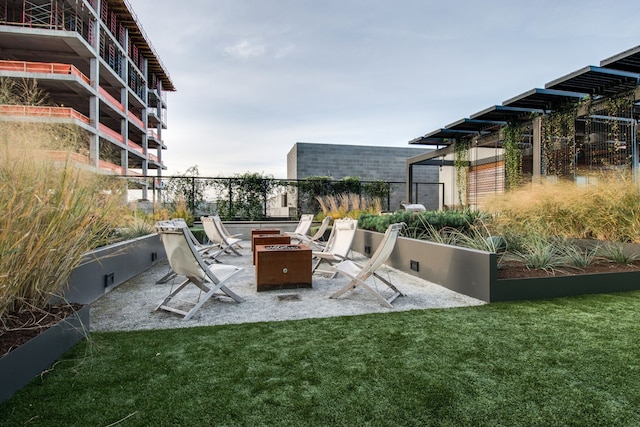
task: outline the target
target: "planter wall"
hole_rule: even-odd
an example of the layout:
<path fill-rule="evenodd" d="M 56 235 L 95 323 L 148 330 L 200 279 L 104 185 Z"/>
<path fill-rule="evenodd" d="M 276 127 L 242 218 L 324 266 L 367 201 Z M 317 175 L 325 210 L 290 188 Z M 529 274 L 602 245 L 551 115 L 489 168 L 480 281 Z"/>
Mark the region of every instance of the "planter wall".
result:
<path fill-rule="evenodd" d="M 491 296 L 491 281 L 495 280 L 497 269 L 496 254 L 435 243 L 411 238 L 399 237 L 393 252 L 387 262 L 389 266 L 460 293 L 488 302 Z M 358 229 L 352 247 L 356 251 L 369 256 L 374 253 L 384 234 Z"/>
<path fill-rule="evenodd" d="M 597 293 L 604 293 L 640 290 L 640 272 L 624 272 L 514 279 L 497 280 L 497 254 L 454 246 L 446 245 L 415 239 L 400 237 L 392 254 L 387 262 L 389 266 L 460 293 L 488 302 L 541 299 Z M 364 230 L 357 230 L 353 245 L 354 251 L 371 256 L 382 240 L 383 234 Z"/>
<path fill-rule="evenodd" d="M 534 278 L 508 279 L 497 280 L 492 286 L 491 301 L 502 301 L 542 299 L 589 294 L 608 293 L 640 290 L 640 272 L 635 271 L 631 272 L 620 272 L 558 276 Z"/>
<path fill-rule="evenodd" d="M 251 230 L 256 229 L 279 229 L 282 234 L 287 231 L 292 232 L 296 229 L 299 221 L 224 221 L 225 228 L 232 234 L 240 234 L 239 238 L 250 241 L 251 239 Z"/>
<path fill-rule="evenodd" d="M 86 254 L 81 265 L 72 272 L 65 295 L 65 300 L 71 303 L 90 304 L 102 295 L 166 258 L 166 254 L 158 233 L 107 246 Z M 23 345 L 0 358 L 0 402 L 5 400 L 53 363 L 64 353 L 83 338 L 89 329 L 89 305 L 86 305 L 73 316 L 46 330 Z"/>
<path fill-rule="evenodd" d="M 85 306 L 73 315 L 62 321 L 57 325 L 46 330 L 26 343 L 0 358 L 0 403 L 4 401 L 46 369 L 63 354 L 84 338 L 89 329 L 89 306 Z"/>
<path fill-rule="evenodd" d="M 166 259 L 166 254 L 158 233 L 149 235 L 107 246 L 86 254 L 81 265 L 74 270 L 71 275 L 68 288 L 65 294 L 65 299 L 72 303 L 88 304 L 94 301 L 102 295 L 149 268 L 160 261 Z"/>

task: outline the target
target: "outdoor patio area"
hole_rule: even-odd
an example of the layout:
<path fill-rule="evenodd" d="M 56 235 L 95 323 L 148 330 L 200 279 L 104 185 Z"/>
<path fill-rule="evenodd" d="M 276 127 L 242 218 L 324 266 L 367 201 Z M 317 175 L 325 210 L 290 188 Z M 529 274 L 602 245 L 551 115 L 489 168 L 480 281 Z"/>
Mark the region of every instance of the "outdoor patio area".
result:
<path fill-rule="evenodd" d="M 208 300 L 192 318 L 185 321 L 179 315 L 154 309 L 184 277 L 179 276 L 162 285 L 155 283 L 169 271 L 169 263 L 165 260 L 121 285 L 91 304 L 90 331 L 160 329 L 297 319 L 355 315 L 373 313 L 480 305 L 484 302 L 449 290 L 443 287 L 388 267 L 383 268 L 382 273 L 405 294 L 394 301 L 392 309 L 385 308 L 367 291 L 359 288 L 336 299 L 328 298 L 348 282 L 347 278 L 341 275 L 332 279 L 327 275 L 313 274 L 312 288 L 273 290 L 256 292 L 255 273 L 249 242 L 245 242 L 240 252 L 243 256 L 223 255 L 218 258 L 224 263 L 244 267 L 242 271 L 227 282 L 228 287 L 246 301 L 238 304 L 227 298 Z M 189 291 L 180 292 L 182 300 L 198 299 L 199 290 L 193 285 L 188 285 Z M 386 286 L 369 278 L 369 282 L 383 294 Z M 364 256 L 354 252 L 352 259 L 357 262 L 366 260 Z"/>

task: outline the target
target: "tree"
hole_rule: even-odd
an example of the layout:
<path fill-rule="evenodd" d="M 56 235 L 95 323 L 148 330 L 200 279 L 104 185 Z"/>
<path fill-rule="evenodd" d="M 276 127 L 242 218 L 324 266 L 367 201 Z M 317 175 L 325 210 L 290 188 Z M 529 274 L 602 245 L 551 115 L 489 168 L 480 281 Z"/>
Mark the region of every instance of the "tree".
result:
<path fill-rule="evenodd" d="M 310 176 L 298 182 L 298 191 L 299 203 L 302 212 L 311 213 L 321 212 L 321 209 L 317 197 L 327 196 L 328 195 L 333 194 L 333 185 L 332 187 L 333 178 L 328 176 Z"/>
<path fill-rule="evenodd" d="M 215 180 L 215 185 L 218 191 L 219 196 L 216 202 L 218 213 L 222 218 L 228 220 L 238 217 L 250 220 L 258 220 L 263 219 L 266 215 L 266 204 L 268 197 L 272 195 L 275 189 L 283 185 L 271 176 L 248 172 L 244 174 L 237 174 L 233 177 L 228 179 L 219 179 Z"/>
<path fill-rule="evenodd" d="M 373 180 L 375 181 L 368 182 L 363 185 L 364 195 L 372 199 L 379 199 L 381 203 L 387 203 L 391 192 L 391 186 L 388 182 L 380 180 Z"/>
<path fill-rule="evenodd" d="M 175 207 L 180 202 L 186 202 L 187 207 L 193 216 L 197 206 L 204 198 L 207 187 L 211 185 L 209 180 L 199 179 L 199 173 L 198 166 L 196 165 L 187 169 L 184 174 L 179 174 L 168 179 L 163 195 L 164 201 L 170 203 Z"/>

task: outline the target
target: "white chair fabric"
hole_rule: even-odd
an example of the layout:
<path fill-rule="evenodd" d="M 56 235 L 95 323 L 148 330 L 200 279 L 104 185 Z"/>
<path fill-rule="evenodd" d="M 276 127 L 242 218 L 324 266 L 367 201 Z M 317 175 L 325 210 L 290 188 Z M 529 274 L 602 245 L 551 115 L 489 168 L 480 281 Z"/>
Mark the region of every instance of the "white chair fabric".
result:
<path fill-rule="evenodd" d="M 313 220 L 313 214 L 303 214 L 300 219 L 297 225 L 295 230 L 292 232 L 284 232 L 283 234 L 288 236 L 292 238 L 292 239 L 296 239 L 300 240 L 301 238 L 308 237 L 308 233 L 312 224 Z"/>
<path fill-rule="evenodd" d="M 156 222 L 155 227 L 156 231 L 159 232 L 164 229 L 184 228 L 186 234 L 206 263 L 208 264 L 215 261 L 215 259 L 219 252 L 217 251 L 218 245 L 214 244 L 201 244 L 191 231 L 183 218 L 176 218 L 168 220 L 163 220 Z M 177 275 L 171 268 L 168 273 L 157 281 L 156 284 L 162 284 L 167 282 Z"/>
<path fill-rule="evenodd" d="M 312 270 L 313 273 L 317 272 L 330 273 L 334 278 L 337 273 L 332 270 L 322 270 L 317 267 L 324 263 L 330 265 L 349 258 L 349 254 L 351 250 L 351 246 L 357 229 L 357 220 L 347 218 L 335 220 L 333 225 L 331 234 L 326 245 L 322 251 L 312 251 L 312 255 L 315 260 Z"/>
<path fill-rule="evenodd" d="M 316 233 L 312 236 L 298 236 L 299 243 L 309 246 L 312 250 L 316 250 L 320 251 L 326 246 L 326 242 L 322 241 L 325 233 L 331 221 L 331 217 L 328 216 L 323 219 L 319 228 Z"/>
<path fill-rule="evenodd" d="M 223 230 L 222 222 L 218 216 L 210 216 L 208 217 L 201 217 L 201 219 L 205 233 L 210 241 L 215 244 L 219 245 L 220 249 L 219 253 L 216 256 L 223 253 L 232 253 L 238 256 L 242 256 L 235 247 L 241 248 L 240 244 L 242 241 L 241 239 L 226 235 Z"/>

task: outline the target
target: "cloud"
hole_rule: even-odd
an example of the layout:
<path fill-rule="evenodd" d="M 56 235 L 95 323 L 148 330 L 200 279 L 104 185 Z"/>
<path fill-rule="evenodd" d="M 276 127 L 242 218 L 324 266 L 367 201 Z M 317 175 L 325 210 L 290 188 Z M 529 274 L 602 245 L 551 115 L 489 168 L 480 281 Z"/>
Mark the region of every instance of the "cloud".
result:
<path fill-rule="evenodd" d="M 247 40 L 243 40 L 231 46 L 228 46 L 224 49 L 226 53 L 234 57 L 236 57 L 242 60 L 247 60 L 254 57 L 260 57 L 266 55 L 266 48 L 263 44 L 253 43 Z"/>
<path fill-rule="evenodd" d="M 326 0 L 322 2 L 308 0 L 259 2 L 247 0 L 192 0 L 188 9 L 176 9 L 173 0 L 146 2 L 136 0 L 136 10 L 178 89 L 168 97 L 168 129 L 162 134 L 168 149 L 163 155 L 168 175 L 198 164 L 202 175 L 215 176 L 261 170 L 280 178 L 286 175 L 286 154 L 297 140 L 306 142 L 406 146 L 408 141 L 547 82 L 637 44 L 633 14 L 620 15 L 619 10 L 635 6 L 631 0 L 621 0 L 617 8 L 607 8 L 592 0 L 543 0 L 527 6 L 507 0 L 493 0 L 480 4 L 463 0 L 437 1 Z M 166 16 L 172 16 L 172 31 L 166 31 Z"/>

